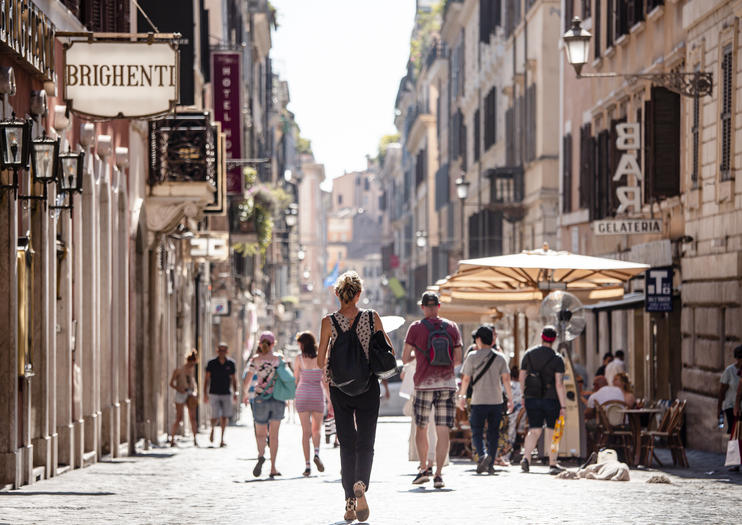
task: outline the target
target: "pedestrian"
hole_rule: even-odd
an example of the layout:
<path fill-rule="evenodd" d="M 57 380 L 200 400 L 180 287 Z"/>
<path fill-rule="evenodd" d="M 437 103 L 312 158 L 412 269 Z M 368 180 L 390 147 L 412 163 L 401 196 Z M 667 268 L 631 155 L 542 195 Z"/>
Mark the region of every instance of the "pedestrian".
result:
<path fill-rule="evenodd" d="M 436 453 L 436 468 L 434 476 L 434 488 L 441 488 L 445 486 L 442 476 L 442 469 L 450 444 L 450 429 L 454 427 L 456 386 L 454 367 L 462 362 L 462 343 L 459 330 L 455 323 L 438 316 L 440 305 L 438 295 L 433 292 L 424 292 L 421 298 L 420 305 L 424 318 L 412 324 L 409 328 L 406 336 L 402 359 L 405 364 L 415 358 L 416 370 L 413 378 L 415 399 L 413 407 L 416 426 L 416 444 L 419 458 L 427 458 L 429 446 L 426 429 L 431 411 L 431 407 L 435 407 L 434 416 L 437 436 Z M 430 478 L 426 470 L 420 470 L 412 483 L 421 484 L 428 482 Z"/>
<path fill-rule="evenodd" d="M 740 382 L 739 375 L 742 371 L 742 344 L 734 349 L 733 354 L 735 362 L 729 365 L 724 371 L 721 376 L 719 393 L 718 397 L 717 412 L 720 416 L 726 416 L 727 433 L 731 435 L 732 427 L 735 421 L 734 412 L 735 399 L 738 386 Z"/>
<path fill-rule="evenodd" d="M 508 413 L 513 410 L 513 394 L 510 383 L 510 375 L 507 360 L 504 355 L 493 348 L 496 332 L 491 325 L 481 325 L 476 332 L 475 339 L 477 349 L 466 357 L 462 369 L 462 380 L 458 396 L 459 408 L 466 410 L 467 389 L 472 385 L 470 421 L 473 443 L 478 459 L 476 471 L 478 474 L 486 472 L 494 474 L 494 461 L 497 456 L 501 420 L 506 408 Z M 487 426 L 487 445 L 485 450 L 483 436 L 485 422 Z M 503 398 L 503 384 L 507 393 L 507 408 Z"/>
<path fill-rule="evenodd" d="M 294 360 L 294 369 L 297 386 L 295 401 L 295 406 L 299 416 L 302 428 L 302 444 L 306 467 L 303 475 L 308 477 L 311 473 L 310 460 L 310 437 L 314 445 L 314 453 L 313 460 L 319 472 L 324 472 L 324 466 L 319 456 L 320 448 L 320 434 L 325 408 L 325 400 L 329 398 L 329 392 L 325 383 L 323 370 L 317 365 L 317 344 L 314 335 L 307 330 L 298 335 L 296 339 L 302 352 Z"/>
<path fill-rule="evenodd" d="M 612 361 L 614 357 L 612 352 L 608 352 L 604 354 L 602 363 L 600 367 L 595 371 L 595 376 L 606 376 L 606 366 Z"/>
<path fill-rule="evenodd" d="M 556 328 L 547 324 L 541 331 L 542 344 L 530 349 L 525 353 L 520 366 L 520 381 L 524 399 L 529 428 L 525 441 L 521 468 L 523 472 L 529 472 L 531 455 L 542 433 L 544 424 L 546 424 L 544 444 L 549 448 L 549 473 L 555 475 L 564 470 L 557 462 L 557 451 L 551 451 L 550 445 L 556 420 L 565 413 L 566 395 L 563 379 L 565 367 L 562 357 L 553 350 L 552 346 L 557 336 Z"/>
<path fill-rule="evenodd" d="M 380 400 L 380 386 L 375 376 L 368 372 L 368 388 L 358 395 L 352 396 L 345 393 L 332 381 L 328 359 L 332 361 L 335 352 L 346 351 L 357 351 L 355 335 L 367 359 L 373 328 L 383 331 L 381 319 L 375 311 L 361 311 L 357 305 L 363 290 L 363 283 L 356 272 L 350 271 L 340 275 L 335 285 L 335 293 L 339 301 L 339 308 L 335 313 L 325 316 L 322 320 L 317 362 L 319 367 L 327 369 L 331 402 L 334 410 L 337 436 L 340 444 L 341 475 L 345 498 L 345 519 L 365 521 L 370 513 L 365 494 L 368 490 L 373 461 L 376 432 Z M 350 338 L 343 337 L 344 346 L 337 345 L 339 337 L 351 331 Z M 387 342 L 391 345 L 389 337 L 384 333 Z"/>
<path fill-rule="evenodd" d="M 606 379 L 609 385 L 613 385 L 613 380 L 616 374 L 623 372 L 624 374 L 626 371 L 624 359 L 624 354 L 623 350 L 618 350 L 614 352 L 614 356 L 613 360 L 608 363 L 605 368 L 605 373 Z"/>
<path fill-rule="evenodd" d="M 269 331 L 265 331 L 260 335 L 257 353 L 248 361 L 248 372 L 245 377 L 248 384 L 243 383 L 243 403 L 249 402 L 252 410 L 255 428 L 258 457 L 257 462 L 253 470 L 254 477 L 259 477 L 265 460 L 264 456 L 266 445 L 269 446 L 271 465 L 269 476 L 271 479 L 281 475 L 276 466 L 277 453 L 279 444 L 279 432 L 280 424 L 285 414 L 286 403 L 273 397 L 274 388 L 277 378 L 276 372 L 282 361 L 280 355 L 274 352 L 276 342 L 274 334 Z"/>
<path fill-rule="evenodd" d="M 224 439 L 227 422 L 233 416 L 233 401 L 237 400 L 236 366 L 234 361 L 228 357 L 228 345 L 224 342 L 220 342 L 217 347 L 217 357 L 211 360 L 207 364 L 205 375 L 204 396 L 204 402 L 209 403 L 211 410 L 211 422 L 210 440 L 213 444 L 215 426 L 218 421 L 221 428 L 220 447 L 225 447 L 226 443 Z"/>
<path fill-rule="evenodd" d="M 186 363 L 181 367 L 176 368 L 173 373 L 170 381 L 168 385 L 176 390 L 175 400 L 176 410 L 176 418 L 171 429 L 171 436 L 170 445 L 175 447 L 175 435 L 184 415 L 184 408 L 187 407 L 193 436 L 193 440 L 194 446 L 198 447 L 197 436 L 198 425 L 196 419 L 196 411 L 198 404 L 198 395 L 195 374 L 196 365 L 198 360 L 198 351 L 194 348 L 186 359 Z"/>

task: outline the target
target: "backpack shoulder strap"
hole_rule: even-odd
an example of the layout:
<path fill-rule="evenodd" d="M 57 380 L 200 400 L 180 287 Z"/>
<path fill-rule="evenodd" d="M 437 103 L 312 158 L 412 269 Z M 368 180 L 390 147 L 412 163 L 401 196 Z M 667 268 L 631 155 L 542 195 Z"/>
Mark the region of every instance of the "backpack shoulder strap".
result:
<path fill-rule="evenodd" d="M 355 331 L 359 321 L 363 313 L 363 311 L 359 311 L 359 312 L 355 318 L 350 329 L 350 331 Z"/>
<path fill-rule="evenodd" d="M 471 382 L 472 387 L 483 377 L 496 359 L 497 355 L 493 350 L 492 354 L 482 370 L 477 376 L 478 377 L 474 378 L 472 384 Z"/>
<path fill-rule="evenodd" d="M 374 323 L 374 314 L 373 310 L 367 310 L 368 315 L 369 319 L 369 323 L 371 330 L 372 334 L 373 334 L 375 330 Z"/>
<path fill-rule="evenodd" d="M 424 318 L 421 321 L 421 322 L 429 332 L 431 332 L 435 330 L 435 326 L 428 320 Z"/>
<path fill-rule="evenodd" d="M 331 313 L 330 317 L 338 335 L 342 334 L 344 332 L 343 331 L 333 313 L 332 315 Z"/>

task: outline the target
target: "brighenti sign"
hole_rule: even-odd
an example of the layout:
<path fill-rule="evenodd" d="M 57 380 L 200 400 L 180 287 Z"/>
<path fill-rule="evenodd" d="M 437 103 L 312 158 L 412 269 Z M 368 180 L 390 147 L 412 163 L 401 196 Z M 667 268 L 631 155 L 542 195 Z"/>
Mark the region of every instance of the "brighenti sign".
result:
<path fill-rule="evenodd" d="M 643 176 L 637 157 L 637 153 L 641 147 L 640 123 L 621 123 L 616 125 L 616 149 L 622 152 L 613 180 L 615 182 L 625 181 L 626 185 L 616 187 L 616 194 L 619 205 L 616 211 L 617 214 L 627 213 L 640 214 Z M 631 219 L 620 219 L 593 221 L 594 235 L 662 234 L 662 219 L 629 218 Z"/>
<path fill-rule="evenodd" d="M 65 45 L 64 84 L 64 97 L 72 111 L 86 116 L 98 118 L 141 118 L 162 115 L 173 110 L 178 101 L 179 59 L 177 45 L 171 40 L 150 39 L 138 41 L 114 41 L 74 40 Z"/>

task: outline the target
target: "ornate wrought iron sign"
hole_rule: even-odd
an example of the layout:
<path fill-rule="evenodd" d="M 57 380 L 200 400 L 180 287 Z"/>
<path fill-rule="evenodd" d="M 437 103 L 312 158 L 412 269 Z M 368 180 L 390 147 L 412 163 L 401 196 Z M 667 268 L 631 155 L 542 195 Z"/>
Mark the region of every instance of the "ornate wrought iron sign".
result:
<path fill-rule="evenodd" d="M 150 146 L 150 184 L 155 185 L 170 182 L 207 182 L 216 190 L 218 181 L 218 137 L 207 113 L 185 113 L 149 122 Z"/>

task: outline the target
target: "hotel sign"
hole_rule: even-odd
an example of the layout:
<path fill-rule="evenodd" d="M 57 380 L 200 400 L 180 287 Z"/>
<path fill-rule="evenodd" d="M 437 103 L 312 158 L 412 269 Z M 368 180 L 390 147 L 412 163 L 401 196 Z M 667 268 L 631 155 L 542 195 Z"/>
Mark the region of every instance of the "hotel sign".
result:
<path fill-rule="evenodd" d="M 225 148 L 228 159 L 238 159 L 242 157 L 242 126 L 240 96 L 241 92 L 241 81 L 240 68 L 241 54 L 236 52 L 212 52 L 212 76 L 214 96 L 214 119 L 221 124 L 225 137 Z M 227 173 L 227 194 L 242 194 L 242 168 L 238 166 L 230 169 Z"/>
<path fill-rule="evenodd" d="M 72 111 L 95 118 L 142 118 L 165 114 L 173 110 L 178 101 L 179 63 L 178 48 L 170 41 L 102 41 L 74 40 L 65 45 L 64 82 L 64 97 Z"/>

